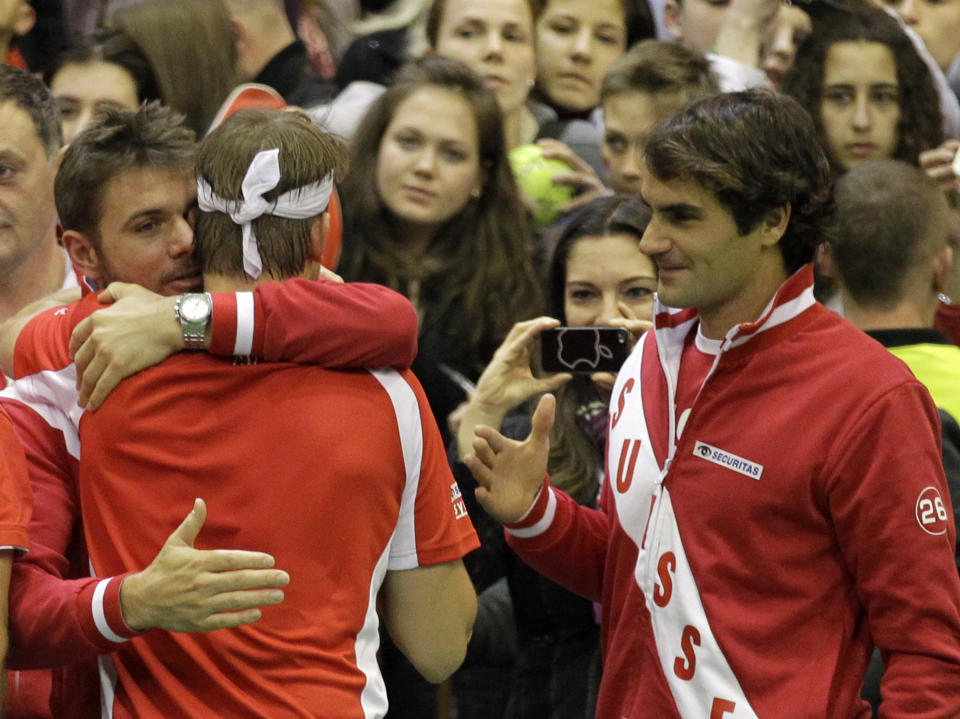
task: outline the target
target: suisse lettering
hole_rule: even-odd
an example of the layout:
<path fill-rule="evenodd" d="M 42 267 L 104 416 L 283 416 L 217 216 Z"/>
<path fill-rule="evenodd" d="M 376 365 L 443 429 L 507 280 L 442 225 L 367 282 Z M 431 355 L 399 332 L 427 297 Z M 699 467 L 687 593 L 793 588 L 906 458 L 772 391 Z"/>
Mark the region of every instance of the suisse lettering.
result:
<path fill-rule="evenodd" d="M 676 560 L 675 555 L 671 552 L 667 552 L 660 557 L 658 564 L 658 575 L 660 579 L 660 583 L 655 584 L 654 591 L 654 603 L 661 608 L 666 607 L 672 597 L 672 580 L 671 573 L 676 569 Z"/>
<path fill-rule="evenodd" d="M 711 710 L 710 719 L 724 719 L 722 715 L 734 712 L 736 705 L 734 702 L 727 700 L 718 698 L 714 698 Z"/>
<path fill-rule="evenodd" d="M 631 378 L 627 380 L 622 389 L 619 396 L 617 406 L 617 411 L 613 414 L 611 424 L 611 429 L 615 427 L 623 413 L 627 394 L 631 392 L 635 384 L 635 380 Z"/>
<path fill-rule="evenodd" d="M 681 650 L 684 656 L 675 658 L 674 671 L 677 677 L 683 680 L 687 681 L 693 678 L 696 668 L 696 659 L 694 651 L 694 646 L 700 646 L 701 637 L 699 631 L 691 625 L 687 625 L 684 629 L 681 638 Z"/>
<path fill-rule="evenodd" d="M 641 440 L 634 440 L 626 439 L 623 443 L 620 457 L 617 468 L 617 472 L 616 485 L 619 492 L 624 493 L 628 490 L 632 483 L 632 479 L 641 444 Z M 630 454 L 628 464 L 627 459 L 628 450 Z M 626 474 L 623 473 L 626 466 Z"/>

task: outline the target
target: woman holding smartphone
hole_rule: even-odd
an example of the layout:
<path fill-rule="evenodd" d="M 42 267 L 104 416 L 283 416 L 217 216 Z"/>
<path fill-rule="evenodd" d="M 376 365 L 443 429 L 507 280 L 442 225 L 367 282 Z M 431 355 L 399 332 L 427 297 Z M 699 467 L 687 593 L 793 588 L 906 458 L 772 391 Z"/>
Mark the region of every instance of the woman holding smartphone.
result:
<path fill-rule="evenodd" d="M 457 448 L 461 458 L 472 452 L 473 430 L 478 423 L 496 427 L 509 436 L 524 437 L 529 429 L 529 413 L 509 414 L 519 406 L 545 392 L 556 392 L 558 402 L 549 462 L 550 481 L 584 504 L 595 506 L 603 477 L 605 433 L 612 374 L 561 374 L 542 377 L 532 368 L 542 330 L 559 326 L 621 326 L 638 334 L 651 326 L 652 301 L 657 282 L 655 265 L 638 247 L 650 216 L 649 210 L 637 196 L 609 196 L 590 201 L 567 226 L 558 241 L 549 271 L 548 300 L 557 318 L 542 317 L 515 324 L 481 376 L 462 417 L 457 436 Z M 473 479 L 463 466 L 455 462 L 454 469 L 484 543 L 481 553 L 485 576 L 507 575 L 518 632 L 518 653 L 505 718 L 568 719 L 593 716 L 596 688 L 599 683 L 599 627 L 593 604 L 559 587 L 520 562 L 504 542 L 502 529 L 472 505 Z"/>

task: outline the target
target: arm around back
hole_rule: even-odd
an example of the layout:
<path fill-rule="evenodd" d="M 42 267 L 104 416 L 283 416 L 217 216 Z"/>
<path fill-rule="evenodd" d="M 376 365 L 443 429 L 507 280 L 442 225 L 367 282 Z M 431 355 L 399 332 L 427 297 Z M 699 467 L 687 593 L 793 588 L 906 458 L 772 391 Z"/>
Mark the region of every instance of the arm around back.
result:
<path fill-rule="evenodd" d="M 477 605 L 476 594 L 461 559 L 441 564 L 388 572 L 381 593 L 384 620 L 393 640 L 407 658 L 428 681 L 438 683 L 450 676 L 463 662 L 476 615 Z"/>

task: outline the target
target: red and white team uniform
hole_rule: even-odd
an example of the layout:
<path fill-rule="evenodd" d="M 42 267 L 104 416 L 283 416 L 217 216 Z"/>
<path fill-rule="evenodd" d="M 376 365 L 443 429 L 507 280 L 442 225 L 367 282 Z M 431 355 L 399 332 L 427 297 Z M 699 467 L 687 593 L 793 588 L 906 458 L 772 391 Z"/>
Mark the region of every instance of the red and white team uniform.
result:
<path fill-rule="evenodd" d="M 0 408 L 0 487 L 0 550 L 12 550 L 18 554 L 25 553 L 30 547 L 27 528 L 31 515 L 32 501 L 25 458 L 23 450 L 9 418 Z"/>
<path fill-rule="evenodd" d="M 271 553 L 292 578 L 282 605 L 265 609 L 261 621 L 239 629 L 200 634 L 152 632 L 121 646 L 101 663 L 107 717 L 327 717 L 366 719 L 386 714 L 386 695 L 376 659 L 378 644 L 377 593 L 386 573 L 455 560 L 479 546 L 448 465 L 440 435 L 420 386 L 410 371 L 333 371 L 291 364 L 229 366 L 232 362 L 203 355 L 179 355 L 122 383 L 97 412 L 84 415 L 79 426 L 84 451 L 79 472 L 84 525 L 94 574 L 109 577 L 146 566 L 198 496 L 207 500 L 208 517 L 197 546 L 252 548 Z"/>
<path fill-rule="evenodd" d="M 597 714 L 599 719 L 768 719 L 851 719 L 871 716 L 859 693 L 872 645 L 880 646 L 886 662 L 881 716 L 944 719 L 960 717 L 960 583 L 953 560 L 954 530 L 940 456 L 938 415 L 926 391 L 901 362 L 840 317 L 814 302 L 810 266 L 787 279 L 758 321 L 729 331 L 699 390 L 687 388 L 691 410 L 677 404 L 681 359 L 692 356 L 690 339 L 698 330 L 697 313 L 656 306 L 655 331 L 647 334 L 620 371 L 613 391 L 602 512 L 585 508 L 548 486 L 522 521 L 508 528 L 508 541 L 525 560 L 552 579 L 603 604 L 604 673 Z"/>
<path fill-rule="evenodd" d="M 34 499 L 34 512 L 29 529 L 34 541 L 29 558 L 15 563 L 11 592 L 11 667 L 24 668 L 65 666 L 54 680 L 52 705 L 57 719 L 90 716 L 91 707 L 99 706 L 96 688 L 80 678 L 91 674 L 81 661 L 115 649 L 118 643 L 134 635 L 122 622 L 119 605 L 120 576 L 107 584 L 89 577 L 89 564 L 81 526 L 77 481 L 79 454 L 78 424 L 84 412 L 76 406 L 75 369 L 68 355 L 69 336 L 76 324 L 101 306 L 95 294 L 77 303 L 43 313 L 28 324 L 18 339 L 14 364 L 16 381 L 0 394 L 0 405 L 10 413 L 24 446 Z M 406 298 L 381 286 L 293 280 L 283 283 L 266 283 L 252 293 L 213 293 L 212 350 L 329 365 L 408 366 L 416 353 L 416 315 Z"/>

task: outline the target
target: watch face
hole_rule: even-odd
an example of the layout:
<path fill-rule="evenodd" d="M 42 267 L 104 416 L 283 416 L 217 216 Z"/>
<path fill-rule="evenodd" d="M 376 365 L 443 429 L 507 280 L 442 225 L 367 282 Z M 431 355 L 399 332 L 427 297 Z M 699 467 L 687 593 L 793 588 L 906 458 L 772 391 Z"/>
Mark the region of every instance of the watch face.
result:
<path fill-rule="evenodd" d="M 209 306 L 204 295 L 185 295 L 180 305 L 180 314 L 183 319 L 188 322 L 204 322 L 209 314 Z"/>

